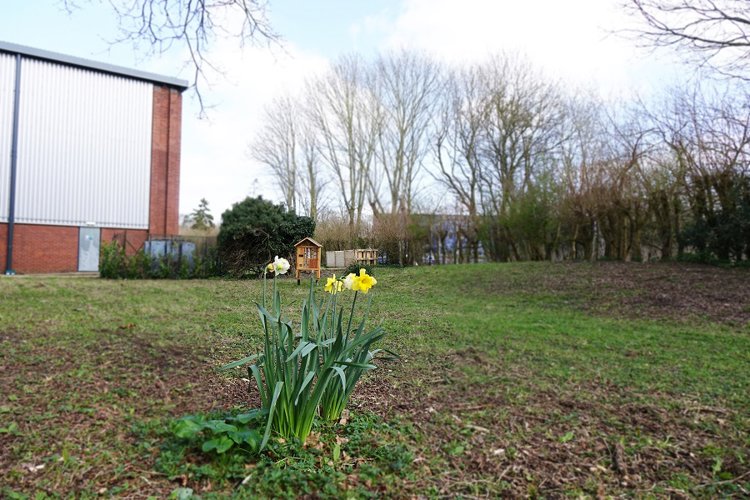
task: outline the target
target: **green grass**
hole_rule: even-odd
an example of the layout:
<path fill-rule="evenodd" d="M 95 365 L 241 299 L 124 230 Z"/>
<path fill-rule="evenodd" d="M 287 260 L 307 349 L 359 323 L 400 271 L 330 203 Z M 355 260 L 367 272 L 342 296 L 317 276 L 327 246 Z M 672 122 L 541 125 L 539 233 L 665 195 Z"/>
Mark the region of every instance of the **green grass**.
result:
<path fill-rule="evenodd" d="M 534 263 L 378 270 L 371 324 L 381 320 L 388 333 L 383 346 L 402 355 L 398 362 L 380 362 L 380 369 L 367 376 L 352 403 L 352 422 L 345 428 L 318 427 L 320 450 L 281 444 L 254 462 L 216 467 L 169 440 L 168 422 L 185 414 L 252 406 L 243 373 L 218 374 L 215 367 L 260 349 L 261 331 L 254 303 L 259 297 L 261 283 L 233 281 L 110 281 L 74 278 L 0 278 L 0 494 L 165 495 L 184 484 L 205 496 L 220 494 L 286 496 L 314 493 L 324 496 L 396 496 L 599 495 L 664 496 L 682 494 L 704 497 L 745 494 L 750 487 L 750 331 L 748 324 L 710 322 L 708 314 L 665 310 L 658 319 L 623 306 L 643 292 L 637 288 L 598 288 L 591 276 L 603 269 L 582 263 L 571 286 L 551 287 L 546 284 L 567 274 L 570 267 Z M 297 314 L 307 290 L 286 279 L 280 288 L 288 314 Z M 341 463 L 328 461 L 336 436 L 346 435 Z"/>

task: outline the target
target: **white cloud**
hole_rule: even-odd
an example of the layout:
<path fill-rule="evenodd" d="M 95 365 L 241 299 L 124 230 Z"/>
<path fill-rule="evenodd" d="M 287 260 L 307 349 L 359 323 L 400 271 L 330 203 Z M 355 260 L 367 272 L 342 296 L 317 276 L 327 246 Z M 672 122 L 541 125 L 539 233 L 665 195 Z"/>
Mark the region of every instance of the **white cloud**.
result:
<path fill-rule="evenodd" d="M 405 0 L 403 10 L 394 22 L 385 44 L 387 48 L 413 47 L 425 50 L 449 62 L 471 62 L 485 59 L 489 54 L 501 52 L 518 53 L 528 58 L 550 75 L 561 78 L 574 84 L 600 88 L 606 92 L 619 91 L 642 85 L 644 79 L 657 78 L 672 69 L 671 60 L 659 59 L 635 48 L 633 42 L 613 33 L 630 24 L 630 20 L 623 11 L 616 0 L 581 0 L 564 2 L 559 0 L 502 1 L 464 0 L 459 3 L 449 0 Z"/>

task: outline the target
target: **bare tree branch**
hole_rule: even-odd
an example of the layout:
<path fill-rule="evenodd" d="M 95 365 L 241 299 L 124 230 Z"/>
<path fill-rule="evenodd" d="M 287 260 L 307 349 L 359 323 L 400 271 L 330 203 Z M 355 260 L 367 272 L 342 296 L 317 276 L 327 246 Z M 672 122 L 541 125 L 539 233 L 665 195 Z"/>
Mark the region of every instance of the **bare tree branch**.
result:
<path fill-rule="evenodd" d="M 750 77 L 750 3 L 744 0 L 626 0 L 625 7 L 633 16 L 643 21 L 645 27 L 633 29 L 629 32 L 637 36 L 641 44 L 654 47 L 672 47 L 687 53 L 689 61 L 697 63 L 700 67 L 707 66 L 723 75 L 746 80 Z"/>
<path fill-rule="evenodd" d="M 245 44 L 258 45 L 271 45 L 280 41 L 280 37 L 273 29 L 268 19 L 268 6 L 266 0 L 107 0 L 119 24 L 119 35 L 111 43 L 129 43 L 147 56 L 161 55 L 174 49 L 185 49 L 188 55 L 185 64 L 192 67 L 191 86 L 199 103 L 201 116 L 205 116 L 207 107 L 203 92 L 204 86 L 208 83 L 207 74 L 211 72 L 221 73 L 220 69 L 210 57 L 210 48 L 220 37 L 236 38 L 242 48 Z M 72 12 L 91 0 L 60 0 L 66 11 Z"/>

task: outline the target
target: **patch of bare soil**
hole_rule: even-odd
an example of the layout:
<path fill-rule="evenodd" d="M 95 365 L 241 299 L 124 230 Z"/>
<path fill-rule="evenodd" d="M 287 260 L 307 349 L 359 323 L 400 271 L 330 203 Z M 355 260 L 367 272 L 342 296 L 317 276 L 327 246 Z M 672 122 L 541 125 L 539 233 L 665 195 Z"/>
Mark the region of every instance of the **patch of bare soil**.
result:
<path fill-rule="evenodd" d="M 750 457 L 750 449 L 740 421 L 745 417 L 725 408 L 706 407 L 689 400 L 660 400 L 657 394 L 646 399 L 623 388 L 595 383 L 517 394 L 470 385 L 457 372 L 432 380 L 429 388 L 382 378 L 368 378 L 353 398 L 353 408 L 375 412 L 388 419 L 403 419 L 418 428 L 423 439 L 415 444 L 418 479 L 406 486 L 416 497 L 425 491 L 436 491 L 440 496 L 477 498 L 503 496 L 511 498 L 534 496 L 557 498 L 572 495 L 599 496 L 668 496 L 676 498 L 726 496 L 749 496 L 750 468 L 742 457 Z M 716 457 L 710 450 L 734 450 Z M 525 375 L 518 373 L 514 375 L 521 386 Z M 729 480 L 717 479 L 718 470 Z M 492 372 L 500 369 L 486 365 Z"/>
<path fill-rule="evenodd" d="M 251 405 L 259 403 L 248 398 L 247 382 L 219 375 L 203 353 L 192 347 L 156 344 L 146 335 L 124 334 L 103 331 L 96 346 L 89 345 L 76 349 L 37 345 L 12 366 L 4 365 L 0 357 L 0 393 L 13 396 L 10 404 L 4 407 L 0 422 L 16 422 L 17 432 L 0 433 L 0 485 L 23 491 L 44 491 L 58 493 L 87 490 L 105 492 L 113 488 L 129 485 L 128 494 L 137 491 L 136 497 L 152 495 L 167 496 L 176 486 L 154 472 L 153 458 L 142 460 L 137 449 L 140 444 L 130 430 L 135 421 L 231 408 L 245 403 Z M 2 334 L 2 341 L 24 342 L 22 337 L 11 332 Z M 95 467 L 80 467 L 75 464 L 84 462 Z"/>
<path fill-rule="evenodd" d="M 581 307 L 586 310 L 635 318 L 663 318 L 675 320 L 688 320 L 703 319 L 741 327 L 750 324 L 750 269 L 729 269 L 705 265 L 682 263 L 648 263 L 598 262 L 594 263 L 556 263 L 521 273 L 504 269 L 483 278 L 488 291 L 499 294 L 548 294 L 563 303 Z M 530 277 L 528 272 L 537 274 Z"/>

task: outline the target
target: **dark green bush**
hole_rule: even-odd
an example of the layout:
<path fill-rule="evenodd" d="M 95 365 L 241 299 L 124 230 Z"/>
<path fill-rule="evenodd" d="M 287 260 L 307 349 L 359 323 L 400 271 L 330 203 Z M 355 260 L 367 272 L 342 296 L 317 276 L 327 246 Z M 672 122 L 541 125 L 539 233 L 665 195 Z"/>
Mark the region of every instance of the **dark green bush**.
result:
<path fill-rule="evenodd" d="M 125 264 L 127 257 L 124 248 L 116 242 L 111 243 L 104 243 L 101 245 L 99 270 L 101 278 L 115 279 L 120 278 L 125 271 Z"/>
<path fill-rule="evenodd" d="M 313 219 L 303 216 L 297 216 L 294 211 L 289 211 L 284 204 L 276 205 L 260 197 L 254 198 L 247 197 L 244 201 L 235 204 L 222 215 L 222 223 L 218 238 L 219 253 L 228 273 L 236 277 L 257 276 L 261 274 L 265 266 L 276 256 L 287 258 L 291 261 L 294 243 L 313 234 L 315 229 L 315 223 Z"/>
<path fill-rule="evenodd" d="M 141 249 L 133 255 L 127 255 L 124 247 L 116 242 L 102 244 L 100 256 L 100 277 L 110 279 L 139 279 L 148 277 L 149 271 L 150 261 Z"/>
<path fill-rule="evenodd" d="M 687 223 L 679 235 L 681 244 L 691 250 L 695 260 L 706 263 L 737 263 L 750 259 L 750 178 L 738 174 L 730 182 L 731 188 L 727 190 L 721 204 L 713 203 L 702 199 L 693 206 L 692 220 Z"/>

